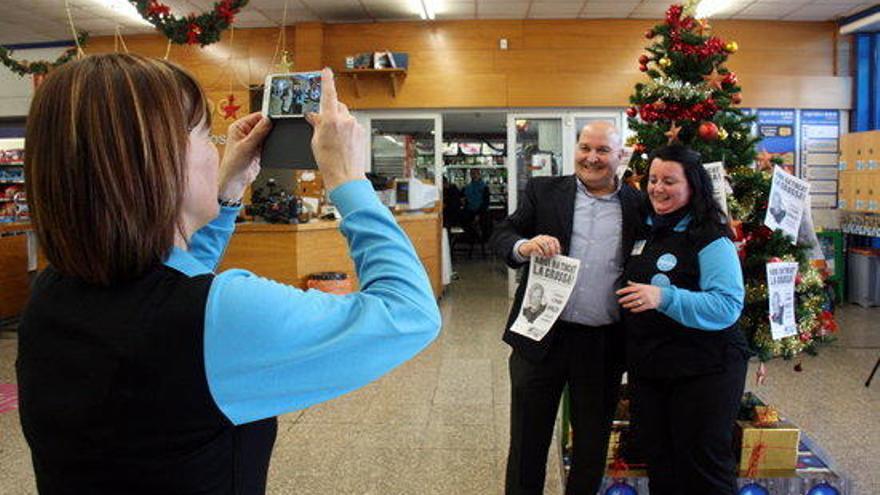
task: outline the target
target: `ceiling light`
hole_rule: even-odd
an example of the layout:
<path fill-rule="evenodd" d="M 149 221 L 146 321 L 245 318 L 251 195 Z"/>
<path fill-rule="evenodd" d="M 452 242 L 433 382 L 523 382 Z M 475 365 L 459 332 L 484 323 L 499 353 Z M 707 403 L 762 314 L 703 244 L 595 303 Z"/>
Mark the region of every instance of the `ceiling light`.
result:
<path fill-rule="evenodd" d="M 733 0 L 701 0 L 696 8 L 696 13 L 695 17 L 700 18 L 708 18 L 728 8 L 731 4 Z"/>
<path fill-rule="evenodd" d="M 435 18 L 436 7 L 435 6 L 435 0 L 416 0 L 417 9 L 422 20 L 434 20 Z"/>
<path fill-rule="evenodd" d="M 110 10 L 115 14 L 122 16 L 129 20 L 133 21 L 146 26 L 152 26 L 152 24 L 141 16 L 134 5 L 127 0 L 90 0 L 95 4 L 106 9 Z"/>

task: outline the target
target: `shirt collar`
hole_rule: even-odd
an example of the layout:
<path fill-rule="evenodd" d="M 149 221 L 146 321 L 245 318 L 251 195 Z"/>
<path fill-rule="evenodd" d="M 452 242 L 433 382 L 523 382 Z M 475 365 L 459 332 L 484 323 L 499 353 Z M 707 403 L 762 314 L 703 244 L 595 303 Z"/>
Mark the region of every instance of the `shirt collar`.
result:
<path fill-rule="evenodd" d="M 211 273 L 212 271 L 196 258 L 189 252 L 178 247 L 174 246 L 164 264 L 190 277 Z"/>
<path fill-rule="evenodd" d="M 598 195 L 594 194 L 589 191 L 581 180 L 575 174 L 575 179 L 577 186 L 577 190 L 587 195 L 588 197 L 599 200 L 613 200 L 619 193 L 622 187 L 623 183 L 615 174 L 614 181 L 615 179 L 615 190 L 611 193 L 604 195 Z"/>

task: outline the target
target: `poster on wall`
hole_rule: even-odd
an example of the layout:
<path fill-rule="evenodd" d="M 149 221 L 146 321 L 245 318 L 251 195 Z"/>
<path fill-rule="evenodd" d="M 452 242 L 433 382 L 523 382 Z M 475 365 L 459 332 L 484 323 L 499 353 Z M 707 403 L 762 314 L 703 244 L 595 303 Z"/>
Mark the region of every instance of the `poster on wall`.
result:
<path fill-rule="evenodd" d="M 796 176 L 796 137 L 795 133 L 796 113 L 795 109 L 757 109 L 757 134 L 760 140 L 757 146 L 758 151 L 766 151 L 776 157 L 781 157 L 783 161 L 782 167 L 792 174 Z"/>
<path fill-rule="evenodd" d="M 766 264 L 768 287 L 769 315 L 772 339 L 776 340 L 798 334 L 794 311 L 794 287 L 798 269 L 798 262 L 777 262 Z"/>
<path fill-rule="evenodd" d="M 803 175 L 811 184 L 811 203 L 814 208 L 831 208 L 837 205 L 839 149 L 840 117 L 839 110 L 802 110 L 800 122 L 801 168 Z"/>
<path fill-rule="evenodd" d="M 764 224 L 772 230 L 779 229 L 789 236 L 792 243 L 796 242 L 807 199 L 810 189 L 810 184 L 782 170 L 778 167 L 774 167 L 769 200 Z"/>

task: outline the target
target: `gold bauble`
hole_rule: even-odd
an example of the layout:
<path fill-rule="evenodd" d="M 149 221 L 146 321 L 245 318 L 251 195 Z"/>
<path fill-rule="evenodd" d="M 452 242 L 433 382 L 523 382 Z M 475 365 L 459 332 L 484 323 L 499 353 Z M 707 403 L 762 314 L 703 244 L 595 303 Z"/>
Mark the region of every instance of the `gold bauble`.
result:
<path fill-rule="evenodd" d="M 728 132 L 723 128 L 719 128 L 718 135 L 719 139 L 722 140 L 722 141 L 727 139 L 728 137 Z"/>
<path fill-rule="evenodd" d="M 730 53 L 734 53 L 738 50 L 738 46 L 737 42 L 733 41 L 729 41 L 731 42 L 726 43 L 725 48 L 726 51 Z"/>
<path fill-rule="evenodd" d="M 672 65 L 672 60 L 667 57 L 663 57 L 658 61 L 658 65 L 665 69 Z"/>

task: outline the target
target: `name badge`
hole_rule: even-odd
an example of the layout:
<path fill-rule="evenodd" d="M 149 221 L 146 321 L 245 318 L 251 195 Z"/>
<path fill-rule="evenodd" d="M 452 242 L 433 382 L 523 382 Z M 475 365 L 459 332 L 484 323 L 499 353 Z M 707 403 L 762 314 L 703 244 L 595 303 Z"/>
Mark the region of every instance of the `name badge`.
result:
<path fill-rule="evenodd" d="M 631 256 L 636 256 L 641 255 L 646 244 L 646 240 L 638 240 L 634 242 L 633 248 L 631 252 Z"/>

